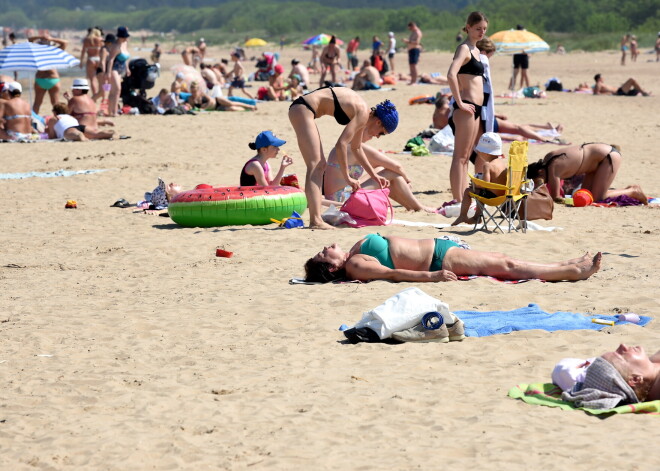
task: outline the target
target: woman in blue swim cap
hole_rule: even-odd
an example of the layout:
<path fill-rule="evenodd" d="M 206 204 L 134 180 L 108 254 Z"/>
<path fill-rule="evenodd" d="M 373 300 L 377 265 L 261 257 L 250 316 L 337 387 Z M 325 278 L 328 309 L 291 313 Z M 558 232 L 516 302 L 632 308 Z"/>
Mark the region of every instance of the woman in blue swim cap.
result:
<path fill-rule="evenodd" d="M 358 162 L 381 187 L 388 187 L 389 181 L 376 173 L 366 157 L 362 148 L 363 134 L 367 133 L 370 137 L 378 137 L 393 132 L 398 124 L 398 113 L 395 106 L 390 101 L 386 100 L 370 110 L 365 101 L 353 90 L 343 87 L 325 86 L 296 99 L 289 108 L 289 119 L 296 133 L 299 147 L 307 168 L 305 188 L 310 216 L 310 228 L 330 229 L 334 227 L 322 221 L 322 180 L 326 165 L 326 159 L 324 154 L 318 129 L 314 120 L 325 115 L 333 116 L 339 125 L 345 126 L 335 146 L 339 166 L 347 183 L 355 192 L 360 186 L 359 182 L 350 176 L 347 161 L 347 151 L 349 144 Z"/>

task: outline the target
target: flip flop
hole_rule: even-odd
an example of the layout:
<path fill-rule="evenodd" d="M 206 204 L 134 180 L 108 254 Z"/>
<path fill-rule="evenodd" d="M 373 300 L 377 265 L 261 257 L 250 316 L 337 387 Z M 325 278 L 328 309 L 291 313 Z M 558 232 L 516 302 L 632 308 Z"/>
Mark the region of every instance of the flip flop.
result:
<path fill-rule="evenodd" d="M 131 206 L 131 205 L 127 200 L 123 199 L 119 199 L 112 205 L 110 206 L 113 207 L 126 208 Z"/>

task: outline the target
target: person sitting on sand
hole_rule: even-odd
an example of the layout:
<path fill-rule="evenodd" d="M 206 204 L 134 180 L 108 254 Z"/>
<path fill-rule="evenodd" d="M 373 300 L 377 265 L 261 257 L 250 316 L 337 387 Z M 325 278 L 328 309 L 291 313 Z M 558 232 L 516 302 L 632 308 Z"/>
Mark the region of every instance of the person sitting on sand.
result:
<path fill-rule="evenodd" d="M 182 93 L 188 93 L 188 85 L 185 80 L 185 76 L 182 72 L 176 73 L 175 80 L 171 83 L 170 91 L 174 93 L 178 96 Z"/>
<path fill-rule="evenodd" d="M 284 67 L 280 64 L 276 64 L 268 78 L 269 84 L 267 87 L 261 87 L 258 91 L 258 99 L 262 100 L 283 101 L 287 98 L 284 92 L 286 88 L 284 84 Z"/>
<path fill-rule="evenodd" d="M 537 179 L 547 183 L 551 195 L 555 201 L 564 202 L 560 196 L 561 180 L 584 174 L 582 188 L 589 190 L 592 194 L 594 201 L 598 201 L 623 195 L 639 200 L 643 204 L 648 204 L 648 200 L 639 185 L 632 185 L 622 189 L 609 189 L 622 163 L 622 156 L 617 146 L 601 143 L 585 143 L 581 145 L 566 147 L 548 153 L 543 159 L 529 165 L 527 176 L 531 179 Z"/>
<path fill-rule="evenodd" d="M 220 96 L 212 98 L 202 91 L 199 85 L 196 81 L 192 81 L 190 87 L 190 95 L 186 101 L 191 107 L 204 110 L 231 111 L 240 111 L 247 110 L 252 111 L 256 110 L 256 106 L 228 100 L 227 98 Z"/>
<path fill-rule="evenodd" d="M 599 251 L 594 257 L 588 253 L 579 258 L 547 264 L 517 260 L 498 252 L 486 252 L 465 249 L 457 243 L 446 239 L 410 239 L 390 236 L 384 237 L 379 234 L 370 234 L 360 240 L 346 253 L 336 243 L 325 247 L 305 263 L 306 282 L 329 282 L 340 279 L 365 281 L 378 280 L 387 280 L 401 282 L 429 282 L 454 281 L 459 276 L 481 275 L 510 280 L 529 279 L 540 279 L 550 281 L 573 281 L 587 279 L 600 269 L 602 255 Z"/>
<path fill-rule="evenodd" d="M 0 122 L 4 124 L 4 128 L 0 128 L 0 139 L 11 141 L 19 141 L 31 139 L 33 134 L 32 121 L 32 111 L 28 102 L 21 98 L 22 92 L 22 86 L 17 82 L 11 81 L 9 82 L 1 82 L 0 89 Z"/>
<path fill-rule="evenodd" d="M 301 83 L 301 78 L 297 73 L 289 77 L 289 81 L 285 88 L 285 93 L 287 90 L 292 101 L 303 95 L 304 91 Z"/>
<path fill-rule="evenodd" d="M 74 117 L 68 114 L 68 105 L 64 103 L 57 103 L 53 108 L 54 116 L 49 119 L 47 127 L 47 131 L 49 139 L 63 139 L 69 141 L 85 141 L 89 139 L 112 139 L 114 135 L 114 130 L 106 131 L 99 131 L 80 124 Z"/>
<path fill-rule="evenodd" d="M 241 170 L 240 181 L 240 186 L 263 186 L 278 185 L 284 174 L 285 169 L 294 162 L 287 154 L 283 155 L 279 170 L 273 179 L 268 160 L 277 157 L 280 147 L 287 142 L 273 135 L 272 131 L 263 131 L 256 137 L 255 141 L 249 144 L 250 148 L 257 151 L 257 155 L 248 161 Z"/>
<path fill-rule="evenodd" d="M 387 156 L 373 147 L 363 144 L 362 148 L 367 159 L 379 176 L 389 181 L 390 192 L 389 197 L 400 204 L 407 210 L 435 213 L 435 208 L 426 206 L 419 202 L 412 192 L 411 181 L 400 162 Z M 326 169 L 323 178 L 323 192 L 326 200 L 325 204 L 332 202 L 343 203 L 346 181 L 342 174 L 337 156 L 336 147 L 329 152 Z M 379 184 L 365 172 L 363 167 L 359 164 L 352 150 L 349 146 L 347 157 L 350 178 L 358 180 L 361 188 L 372 189 L 380 188 Z M 364 132 L 363 142 L 367 141 L 372 137 Z"/>
<path fill-rule="evenodd" d="M 365 60 L 359 73 L 354 78 L 352 89 L 355 90 L 377 90 L 381 88 L 382 79 L 378 70 L 370 64 L 369 60 Z"/>
<path fill-rule="evenodd" d="M 502 142 L 500 137 L 497 133 L 491 132 L 482 135 L 475 149 L 477 155 L 477 159 L 475 163 L 475 168 L 477 172 L 482 173 L 481 180 L 488 182 L 505 185 L 507 180 L 507 176 L 508 164 L 502 153 Z M 487 198 L 493 198 L 504 195 L 504 191 L 498 190 L 491 190 L 483 188 L 472 188 L 468 187 L 465 190 L 461 204 L 460 214 L 452 224 L 452 226 L 462 223 L 473 224 L 478 221 L 481 214 L 478 205 L 475 215 L 471 218 L 467 217 L 471 204 L 470 192 L 478 194 L 482 197 Z"/>
<path fill-rule="evenodd" d="M 90 87 L 87 79 L 74 79 L 72 87 L 72 98 L 66 91 L 63 96 L 68 102 L 68 113 L 76 119 L 80 124 L 91 130 L 98 130 L 99 126 L 115 126 L 111 120 L 97 118 L 98 110 L 96 105 L 89 95 Z"/>
<path fill-rule="evenodd" d="M 649 357 L 642 346 L 628 346 L 621 343 L 616 350 L 604 353 L 598 357 L 587 359 L 563 358 L 554 368 L 552 374 L 552 382 L 561 388 L 566 395 L 565 399 L 572 400 L 571 396 L 581 390 L 585 384 L 589 386 L 588 373 L 590 377 L 594 372 L 589 373 L 591 367 L 598 358 L 607 361 L 621 375 L 621 379 L 634 391 L 636 398 L 639 402 L 656 400 L 660 399 L 660 351 Z"/>
<path fill-rule="evenodd" d="M 175 108 L 178 106 L 178 102 L 176 94 L 172 92 L 168 92 L 167 89 L 163 88 L 159 92 L 157 96 L 151 99 L 159 114 L 165 114 L 166 112 Z"/>
<path fill-rule="evenodd" d="M 606 84 L 605 84 L 601 74 L 596 74 L 594 77 L 595 84 L 593 90 L 593 95 L 601 94 L 605 94 L 623 96 L 636 96 L 641 93 L 644 96 L 649 96 L 650 93 L 642 89 L 638 82 L 634 78 L 630 78 L 617 89 Z"/>
<path fill-rule="evenodd" d="M 306 90 L 310 81 L 309 75 L 309 71 L 298 59 L 294 59 L 291 61 L 292 69 L 288 77 L 291 78 L 295 75 L 298 75 L 300 78 L 301 86 Z"/>

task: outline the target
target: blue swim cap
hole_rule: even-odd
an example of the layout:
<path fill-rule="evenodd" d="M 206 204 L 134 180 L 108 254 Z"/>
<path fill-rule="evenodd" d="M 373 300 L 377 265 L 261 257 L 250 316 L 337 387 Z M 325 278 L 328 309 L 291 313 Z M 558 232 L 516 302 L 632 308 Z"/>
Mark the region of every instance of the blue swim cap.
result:
<path fill-rule="evenodd" d="M 384 128 L 388 134 L 394 132 L 397 127 L 399 119 L 399 116 L 397 111 L 395 105 L 388 100 L 385 101 L 377 105 L 374 110 L 374 115 L 379 118 Z"/>

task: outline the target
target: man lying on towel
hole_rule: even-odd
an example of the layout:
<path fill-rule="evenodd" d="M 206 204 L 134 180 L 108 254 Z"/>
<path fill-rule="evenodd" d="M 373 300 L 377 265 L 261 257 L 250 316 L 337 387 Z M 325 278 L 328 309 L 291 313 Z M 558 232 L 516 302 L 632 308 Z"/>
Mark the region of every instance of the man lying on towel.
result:
<path fill-rule="evenodd" d="M 660 351 L 649 357 L 641 346 L 630 347 L 622 343 L 615 351 L 605 353 L 598 357 L 586 360 L 571 358 L 565 358 L 556 365 L 552 373 L 552 382 L 562 389 L 562 400 L 572 402 L 577 406 L 596 409 L 608 409 L 625 404 L 656 400 L 660 399 Z"/>

